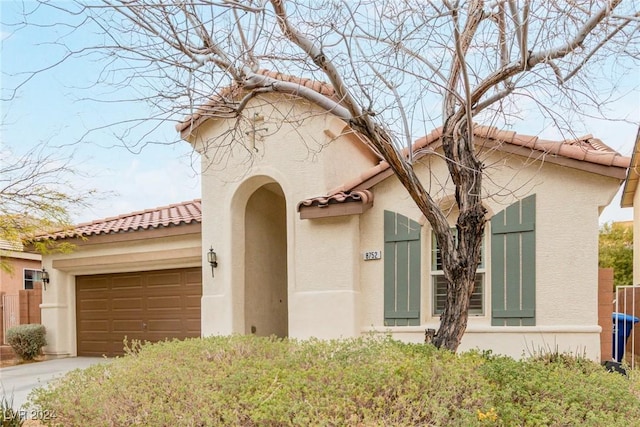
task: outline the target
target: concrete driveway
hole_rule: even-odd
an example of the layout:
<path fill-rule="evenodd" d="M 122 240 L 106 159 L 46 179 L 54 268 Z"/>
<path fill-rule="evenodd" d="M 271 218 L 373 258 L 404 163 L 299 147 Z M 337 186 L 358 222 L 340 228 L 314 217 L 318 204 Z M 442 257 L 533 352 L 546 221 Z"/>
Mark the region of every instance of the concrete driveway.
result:
<path fill-rule="evenodd" d="M 0 393 L 3 393 L 10 402 L 13 396 L 13 408 L 17 410 L 27 402 L 27 397 L 33 389 L 44 385 L 53 379 L 58 378 L 70 371 L 77 369 L 83 369 L 95 364 L 102 363 L 108 363 L 109 359 L 93 357 L 72 357 L 70 358 L 55 359 L 32 363 L 24 364 L 0 368 Z"/>

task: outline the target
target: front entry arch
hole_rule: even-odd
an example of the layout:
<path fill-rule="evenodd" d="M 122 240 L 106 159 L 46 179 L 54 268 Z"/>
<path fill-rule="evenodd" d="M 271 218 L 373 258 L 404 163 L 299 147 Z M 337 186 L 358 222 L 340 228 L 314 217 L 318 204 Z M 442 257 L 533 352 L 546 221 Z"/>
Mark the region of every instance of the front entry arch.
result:
<path fill-rule="evenodd" d="M 245 333 L 266 336 L 286 337 L 288 332 L 287 245 L 286 203 L 283 191 L 279 184 L 273 182 L 260 186 L 249 198 L 245 207 L 244 235 L 245 239 L 244 270 L 244 317 Z"/>

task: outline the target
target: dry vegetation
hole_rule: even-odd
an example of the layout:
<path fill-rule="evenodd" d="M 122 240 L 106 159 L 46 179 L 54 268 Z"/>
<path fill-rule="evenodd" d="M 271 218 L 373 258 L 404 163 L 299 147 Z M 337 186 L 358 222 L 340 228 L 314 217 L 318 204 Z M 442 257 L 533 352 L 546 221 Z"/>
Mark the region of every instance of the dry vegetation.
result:
<path fill-rule="evenodd" d="M 224 425 L 260 426 L 301 425 L 381 426 L 396 425 L 468 426 L 559 425 L 607 426 L 628 425 L 629 420 L 640 419 L 639 380 L 607 372 L 599 365 L 582 358 L 552 353 L 521 361 L 479 352 L 457 354 L 428 345 L 403 344 L 386 338 L 370 338 L 329 341 L 297 341 L 235 336 L 168 342 L 137 347 L 126 356 L 111 363 L 71 373 L 60 382 L 34 393 L 31 400 L 58 415 L 53 425 L 76 426 L 152 426 L 172 425 L 195 426 Z"/>

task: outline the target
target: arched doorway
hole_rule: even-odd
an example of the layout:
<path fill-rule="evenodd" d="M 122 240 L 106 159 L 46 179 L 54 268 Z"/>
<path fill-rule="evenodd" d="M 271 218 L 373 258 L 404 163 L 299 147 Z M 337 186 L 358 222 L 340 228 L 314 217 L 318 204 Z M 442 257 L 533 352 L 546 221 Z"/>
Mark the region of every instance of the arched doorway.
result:
<path fill-rule="evenodd" d="M 260 186 L 248 199 L 245 212 L 244 296 L 244 315 L 245 333 L 266 336 L 274 335 L 280 337 L 286 337 L 288 333 L 287 245 L 286 204 L 284 194 L 279 184 L 273 182 Z"/>

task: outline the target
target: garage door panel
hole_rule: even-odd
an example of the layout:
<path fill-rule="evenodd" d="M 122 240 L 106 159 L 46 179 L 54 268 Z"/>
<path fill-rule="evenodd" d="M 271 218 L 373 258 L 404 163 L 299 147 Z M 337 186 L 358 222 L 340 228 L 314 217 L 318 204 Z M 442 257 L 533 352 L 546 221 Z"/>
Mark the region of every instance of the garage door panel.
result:
<path fill-rule="evenodd" d="M 183 323 L 180 319 L 155 319 L 149 321 L 148 326 L 148 330 L 150 334 L 157 333 L 164 333 L 169 335 L 167 336 L 172 336 L 184 330 Z"/>
<path fill-rule="evenodd" d="M 101 289 L 105 290 L 109 288 L 109 281 L 110 280 L 105 277 L 93 276 L 83 276 L 86 278 L 85 283 L 93 289 Z"/>
<path fill-rule="evenodd" d="M 112 330 L 115 332 L 129 333 L 133 333 L 137 332 L 141 333 L 145 330 L 143 326 L 144 322 L 138 319 L 132 319 L 130 320 L 114 320 L 112 323 Z"/>
<path fill-rule="evenodd" d="M 134 309 L 141 310 L 143 307 L 143 300 L 138 293 L 138 295 L 122 296 L 111 298 L 111 310 L 117 310 L 121 309 L 124 310 Z"/>
<path fill-rule="evenodd" d="M 149 286 L 153 286 L 172 285 L 179 284 L 183 282 L 182 275 L 180 272 L 166 272 L 158 273 L 160 272 L 149 273 L 148 282 Z"/>
<path fill-rule="evenodd" d="M 100 357 L 105 354 L 109 354 L 112 352 L 110 342 L 87 341 L 87 345 L 91 350 L 86 351 L 83 355 L 89 357 Z"/>
<path fill-rule="evenodd" d="M 118 289 L 122 291 L 133 290 L 141 288 L 143 285 L 140 277 L 129 277 L 125 278 L 118 278 L 112 281 L 111 285 L 110 285 L 109 289 Z"/>
<path fill-rule="evenodd" d="M 147 299 L 147 308 L 150 310 L 158 309 L 171 311 L 176 310 L 181 310 L 182 306 L 182 298 L 178 295 L 168 295 L 164 296 L 152 296 Z"/>
<path fill-rule="evenodd" d="M 200 336 L 201 326 L 201 319 L 199 318 L 197 319 L 189 319 L 187 320 L 185 325 L 187 329 L 189 336 L 193 337 Z"/>
<path fill-rule="evenodd" d="M 200 285 L 202 281 L 202 271 L 186 271 L 184 279 L 187 286 L 191 285 L 195 285 L 200 286 Z"/>
<path fill-rule="evenodd" d="M 200 305 L 202 290 L 200 268 L 174 270 L 89 276 L 77 276 L 76 281 L 76 304 L 78 355 L 91 356 L 123 354 L 123 342 L 125 335 L 128 340 L 154 341 L 177 338 L 200 337 Z"/>
<path fill-rule="evenodd" d="M 85 333 L 93 333 L 108 330 L 108 326 L 109 324 L 107 320 L 103 319 L 91 320 L 93 319 L 85 319 L 83 324 Z"/>
<path fill-rule="evenodd" d="M 194 308 L 202 306 L 201 305 L 201 296 L 199 295 L 188 295 L 184 297 L 184 302 L 186 307 Z"/>
<path fill-rule="evenodd" d="M 83 311 L 88 312 L 105 312 L 109 310 L 108 303 L 106 299 L 102 299 L 100 300 L 81 300 L 79 306 Z"/>

